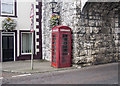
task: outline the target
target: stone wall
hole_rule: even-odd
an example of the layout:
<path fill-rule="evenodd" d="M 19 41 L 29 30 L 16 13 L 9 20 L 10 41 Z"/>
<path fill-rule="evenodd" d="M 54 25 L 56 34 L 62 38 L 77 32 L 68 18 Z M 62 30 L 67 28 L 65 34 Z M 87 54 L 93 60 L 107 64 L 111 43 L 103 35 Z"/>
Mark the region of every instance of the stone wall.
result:
<path fill-rule="evenodd" d="M 115 38 L 118 38 L 118 32 L 120 28 L 118 26 L 118 22 L 114 22 L 117 21 L 118 21 L 118 13 L 115 13 L 116 9 L 114 6 L 112 11 L 109 10 L 112 9 L 110 6 L 111 3 L 89 3 L 89 4 L 84 10 L 83 14 L 81 16 L 81 28 L 82 30 L 77 32 L 77 44 L 78 42 L 77 51 L 77 57 L 76 57 L 73 59 L 74 63 L 79 64 L 84 64 L 89 63 L 93 64 L 106 63 L 110 62 L 117 61 L 119 56 L 119 46 L 118 44 L 119 40 Z M 102 4 L 103 6 L 100 10 L 100 7 Z M 117 4 L 115 3 L 114 3 L 112 4 Z M 103 8 L 107 7 L 106 8 L 106 9 Z M 114 30 L 118 29 L 117 30 L 117 31 Z M 91 8 L 88 7 L 90 6 Z M 99 11 L 98 9 L 99 6 Z"/>
<path fill-rule="evenodd" d="M 116 13 L 118 9 L 114 8 L 118 5 L 119 8 L 119 4 L 113 3 L 107 3 L 109 4 L 103 3 L 88 3 L 84 9 L 82 13 L 81 10 L 81 4 L 80 0 L 68 0 L 70 1 L 64 0 L 66 1 L 60 0 L 55 0 L 59 3 L 57 5 L 59 12 L 60 10 L 60 23 L 61 25 L 65 25 L 71 27 L 72 31 L 72 62 L 76 64 L 84 64 L 88 63 L 92 64 L 105 63 L 116 61 L 117 61 L 119 56 L 120 56 L 120 50 L 119 52 L 120 46 L 119 40 L 120 36 L 120 29 L 118 26 L 118 13 Z M 50 62 L 51 58 L 51 30 L 49 26 L 49 22 L 52 12 L 52 11 L 49 4 L 50 2 L 50 0 L 44 0 L 42 6 L 42 17 L 42 40 L 43 48 L 42 46 L 43 52 L 43 59 L 49 60 Z M 99 11 L 98 9 L 99 6 Z"/>
<path fill-rule="evenodd" d="M 77 10 L 75 9 L 79 8 L 79 13 L 80 11 L 80 0 L 63 0 L 65 1 L 61 0 L 55 0 L 58 2 L 57 7 L 57 9 L 54 9 L 60 11 L 60 25 L 63 25 L 68 26 L 73 30 L 74 34 L 72 35 L 75 39 L 76 34 L 75 36 L 75 32 L 77 31 L 77 26 L 76 26 L 78 23 L 79 21 L 79 26 L 78 24 L 79 28 L 80 26 L 79 18 L 80 20 L 80 12 L 78 16 L 75 14 L 77 14 Z M 50 22 L 49 24 L 49 21 L 52 15 L 52 11 L 50 7 L 50 6 L 49 2 L 53 0 L 44 0 L 42 3 L 42 12 L 43 10 L 42 15 L 42 44 L 43 48 L 42 46 L 43 52 L 43 59 L 49 60 L 50 62 L 51 58 L 51 31 L 52 31 L 50 27 L 49 26 Z M 74 52 L 76 49 L 76 43 L 74 38 Z M 75 57 L 75 54 L 74 55 Z"/>
<path fill-rule="evenodd" d="M 50 60 L 51 56 L 51 29 L 49 27 L 49 21 L 52 13 L 51 12 L 50 5 L 49 4 L 50 0 L 43 0 L 42 3 L 42 50 L 43 54 L 42 52 L 42 58 L 48 60 Z"/>

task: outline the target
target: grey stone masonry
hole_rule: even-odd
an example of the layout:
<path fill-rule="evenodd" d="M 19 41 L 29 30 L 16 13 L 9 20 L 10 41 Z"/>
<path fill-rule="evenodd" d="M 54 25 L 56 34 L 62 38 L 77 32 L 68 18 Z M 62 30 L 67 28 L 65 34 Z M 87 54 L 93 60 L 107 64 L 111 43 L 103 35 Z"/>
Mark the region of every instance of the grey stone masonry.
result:
<path fill-rule="evenodd" d="M 69 26 L 72 30 L 75 33 L 76 33 L 77 29 L 76 25 L 78 24 L 80 17 L 80 12 L 78 17 L 76 14 L 77 14 L 76 11 L 76 10 L 78 6 L 80 10 L 80 0 L 63 0 L 65 1 L 61 0 L 55 0 L 58 2 L 57 6 L 55 10 L 60 11 L 60 25 L 62 25 Z M 49 21 L 52 15 L 52 11 L 50 7 L 50 2 L 53 0 L 44 0 L 42 3 L 42 43 L 43 59 L 45 59 L 51 61 L 51 32 L 50 23 Z M 75 41 L 75 39 L 72 40 L 74 40 L 73 45 L 74 43 L 74 47 L 73 48 L 75 52 L 76 49 L 76 45 L 77 45 Z M 75 38 L 76 35 L 74 34 L 72 36 Z M 77 25 L 80 27 L 79 25 L 81 24 Z M 76 55 L 75 53 L 74 57 Z"/>
<path fill-rule="evenodd" d="M 60 24 L 63 25 L 69 26 L 72 30 L 72 54 L 72 62 L 79 65 L 80 64 L 84 64 L 88 63 L 93 64 L 106 63 L 116 61 L 118 61 L 118 59 L 120 55 L 120 33 L 119 20 L 120 16 L 118 12 L 119 12 L 120 4 L 117 2 L 97 2 L 91 3 L 93 2 L 87 2 L 84 7 L 82 11 L 81 10 L 81 1 L 79 0 L 56 0 L 58 2 L 57 6 L 55 10 L 60 11 Z M 51 30 L 49 21 L 52 15 L 52 11 L 49 3 L 53 0 L 44 0 L 42 3 L 42 44 L 43 54 L 42 54 L 44 59 L 51 61 Z"/>
<path fill-rule="evenodd" d="M 110 62 L 117 61 L 119 56 L 120 56 L 119 45 L 119 32 L 120 28 L 118 26 L 118 8 L 114 8 L 116 7 L 120 7 L 119 3 L 94 3 L 90 2 L 92 3 L 87 3 L 85 8 L 84 8 L 83 12 L 81 16 L 81 27 L 79 27 L 83 30 L 78 30 L 77 35 L 77 50 L 78 56 L 73 59 L 74 63 L 79 64 L 89 63 L 93 64 L 106 63 Z"/>

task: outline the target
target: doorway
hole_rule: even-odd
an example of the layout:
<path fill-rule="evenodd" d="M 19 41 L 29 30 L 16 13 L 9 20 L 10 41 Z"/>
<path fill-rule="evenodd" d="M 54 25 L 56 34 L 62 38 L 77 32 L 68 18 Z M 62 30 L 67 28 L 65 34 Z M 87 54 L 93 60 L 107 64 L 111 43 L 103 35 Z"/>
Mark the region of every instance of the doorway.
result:
<path fill-rule="evenodd" d="M 11 33 L 7 34 L 9 33 L 5 34 L 7 33 L 2 33 L 2 60 L 3 62 L 8 61 L 14 61 L 14 33 Z"/>

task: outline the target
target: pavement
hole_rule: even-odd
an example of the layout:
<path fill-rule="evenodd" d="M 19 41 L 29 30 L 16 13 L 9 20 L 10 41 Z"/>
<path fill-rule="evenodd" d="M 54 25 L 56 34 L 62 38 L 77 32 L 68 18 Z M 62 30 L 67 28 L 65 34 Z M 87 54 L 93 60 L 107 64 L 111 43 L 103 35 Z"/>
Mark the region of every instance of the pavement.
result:
<path fill-rule="evenodd" d="M 56 86 L 56 84 L 77 84 L 77 85 L 78 86 L 78 84 L 89 84 L 87 85 L 93 84 L 91 85 L 96 84 L 98 84 L 94 86 L 97 86 L 99 84 L 105 84 L 105 86 L 112 84 L 111 85 L 119 86 L 116 84 L 119 84 L 118 77 L 119 73 L 118 75 L 118 64 L 120 63 L 107 63 L 109 64 L 104 64 L 91 66 L 87 67 L 80 68 L 69 70 L 65 70 L 50 72 L 41 73 L 25 74 L 20 74 L 9 77 L 7 77 L 3 78 L 2 83 L 2 84 L 26 84 L 28 85 L 33 84 L 31 85 L 36 84 L 55 84 L 55 85 Z M 12 86 L 14 85 L 10 85 Z"/>
<path fill-rule="evenodd" d="M 65 70 L 76 69 L 76 67 L 72 67 L 62 68 L 56 68 L 52 67 L 50 62 L 42 60 L 34 60 L 33 65 L 33 71 L 31 68 L 31 61 L 30 60 L 26 60 L 24 61 L 19 61 L 5 62 L 2 63 L 2 71 L 5 72 L 10 72 L 21 73 L 25 73 L 23 74 L 28 73 L 40 73 L 49 72 L 58 71 Z"/>

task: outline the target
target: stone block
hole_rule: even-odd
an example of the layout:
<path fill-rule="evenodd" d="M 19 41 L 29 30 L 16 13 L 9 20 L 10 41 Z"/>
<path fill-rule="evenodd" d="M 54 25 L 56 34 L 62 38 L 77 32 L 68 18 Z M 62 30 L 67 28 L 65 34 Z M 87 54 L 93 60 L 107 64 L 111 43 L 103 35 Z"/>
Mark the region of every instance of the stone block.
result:
<path fill-rule="evenodd" d="M 74 63 L 77 64 L 86 63 L 87 61 L 86 57 L 87 58 L 88 57 L 82 56 L 80 57 L 78 57 L 74 58 Z"/>
<path fill-rule="evenodd" d="M 93 32 L 97 34 L 98 32 L 99 34 L 99 28 L 93 28 Z"/>
<path fill-rule="evenodd" d="M 84 50 L 80 51 L 80 56 L 84 56 L 88 54 L 87 50 Z"/>

